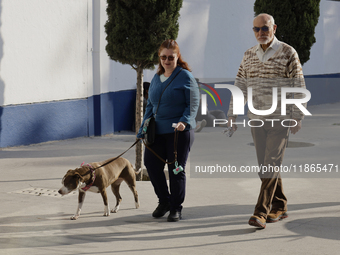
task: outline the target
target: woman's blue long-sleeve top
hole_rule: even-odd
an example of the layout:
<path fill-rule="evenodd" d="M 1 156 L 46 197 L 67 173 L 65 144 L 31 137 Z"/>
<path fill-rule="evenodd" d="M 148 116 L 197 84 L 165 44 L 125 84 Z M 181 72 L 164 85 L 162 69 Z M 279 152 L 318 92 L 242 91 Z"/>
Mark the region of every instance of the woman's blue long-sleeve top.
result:
<path fill-rule="evenodd" d="M 196 127 L 195 119 L 199 105 L 199 91 L 197 83 L 195 79 L 190 72 L 178 66 L 172 73 L 170 77 L 162 83 L 158 74 L 153 77 L 149 90 L 148 102 L 146 108 L 142 124 L 137 135 L 137 138 L 143 138 L 142 130 L 145 120 L 149 118 L 155 114 L 160 97 L 162 92 L 167 85 L 178 72 L 180 72 L 177 76 L 165 90 L 161 98 L 155 119 L 156 125 L 156 134 L 174 133 L 174 129 L 171 124 L 181 122 L 187 123 L 186 130 L 193 129 Z"/>

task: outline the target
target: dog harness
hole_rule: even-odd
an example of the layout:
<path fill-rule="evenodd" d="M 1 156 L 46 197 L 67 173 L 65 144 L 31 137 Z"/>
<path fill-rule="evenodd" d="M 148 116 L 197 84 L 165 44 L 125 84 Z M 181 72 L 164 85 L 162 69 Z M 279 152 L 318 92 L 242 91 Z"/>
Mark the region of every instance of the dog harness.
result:
<path fill-rule="evenodd" d="M 90 164 L 88 164 L 86 165 L 90 168 L 92 176 L 91 180 L 92 181 L 83 188 L 81 189 L 84 191 L 88 191 L 86 190 L 90 189 L 94 182 L 96 177 L 95 170 Z M 84 165 L 84 161 L 81 165 L 82 166 Z"/>

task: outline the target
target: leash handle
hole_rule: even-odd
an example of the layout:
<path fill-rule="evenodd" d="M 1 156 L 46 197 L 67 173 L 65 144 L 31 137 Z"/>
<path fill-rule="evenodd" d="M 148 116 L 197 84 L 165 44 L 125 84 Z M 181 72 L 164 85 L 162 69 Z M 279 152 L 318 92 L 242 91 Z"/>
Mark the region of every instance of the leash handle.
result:
<path fill-rule="evenodd" d="M 174 137 L 174 153 L 175 157 L 173 161 L 171 162 L 169 162 L 160 157 L 157 153 L 148 146 L 146 144 L 144 140 L 143 138 L 143 142 L 146 148 L 151 151 L 154 155 L 164 163 L 169 165 L 175 163 L 177 160 L 177 151 L 178 137 L 179 133 L 175 130 Z"/>

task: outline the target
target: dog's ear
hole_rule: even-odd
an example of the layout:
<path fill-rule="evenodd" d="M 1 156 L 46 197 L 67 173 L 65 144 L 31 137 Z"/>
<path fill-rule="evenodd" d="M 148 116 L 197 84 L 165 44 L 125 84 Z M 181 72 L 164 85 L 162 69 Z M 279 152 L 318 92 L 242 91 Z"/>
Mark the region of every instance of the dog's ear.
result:
<path fill-rule="evenodd" d="M 83 178 L 79 173 L 75 173 L 74 177 L 78 179 L 79 181 L 83 182 Z"/>
<path fill-rule="evenodd" d="M 65 178 L 69 176 L 70 174 L 71 176 L 72 171 L 73 171 L 75 170 L 70 170 L 72 169 L 68 170 L 66 174 L 64 176 L 62 180 L 62 185 L 64 182 Z"/>

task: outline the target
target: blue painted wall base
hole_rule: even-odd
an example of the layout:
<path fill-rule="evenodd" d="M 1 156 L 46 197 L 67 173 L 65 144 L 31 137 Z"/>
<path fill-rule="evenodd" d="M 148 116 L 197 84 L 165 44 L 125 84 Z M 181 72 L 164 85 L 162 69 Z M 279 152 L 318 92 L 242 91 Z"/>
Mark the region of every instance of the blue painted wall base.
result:
<path fill-rule="evenodd" d="M 136 90 L 128 90 L 108 93 L 94 96 L 85 99 L 50 102 L 0 107 L 0 148 L 15 146 L 34 144 L 48 141 L 68 139 L 86 136 L 99 136 L 121 131 L 130 131 L 134 130 Z"/>
<path fill-rule="evenodd" d="M 88 98 L 89 126 L 89 136 L 99 136 L 122 131 L 134 131 L 135 115 L 136 90 L 129 90 L 125 91 L 111 92 L 105 94 L 97 95 Z"/>

